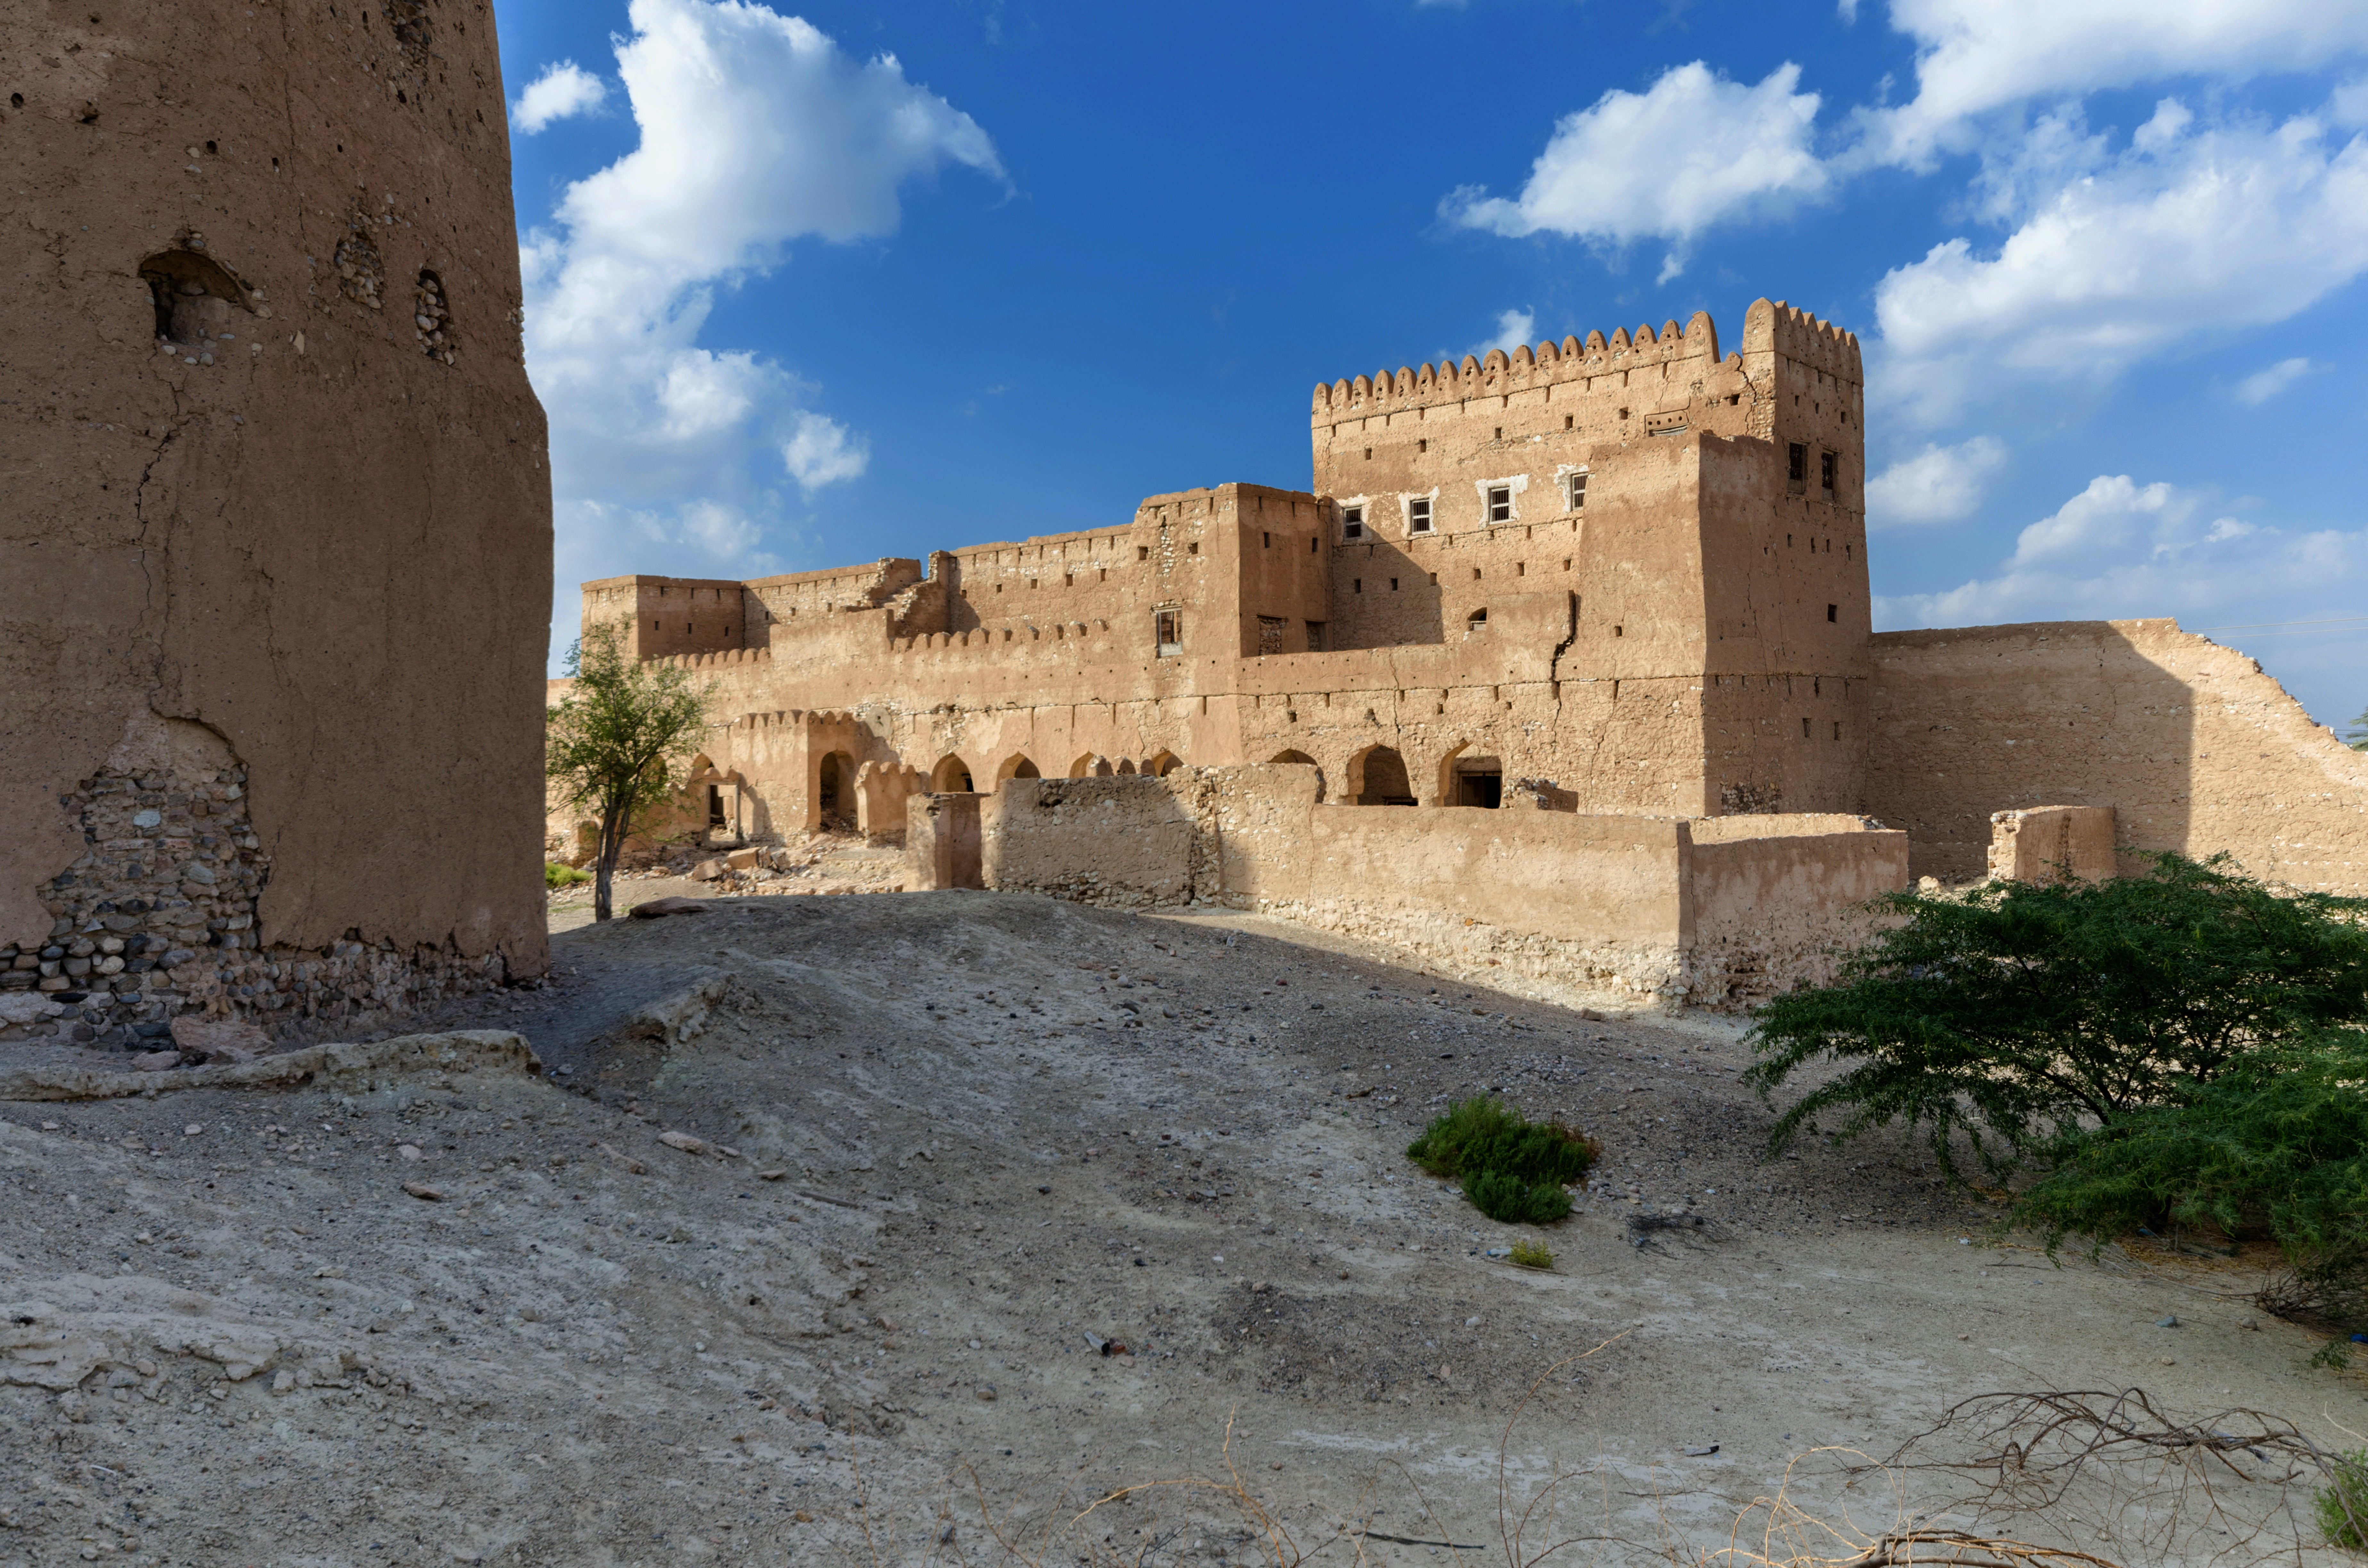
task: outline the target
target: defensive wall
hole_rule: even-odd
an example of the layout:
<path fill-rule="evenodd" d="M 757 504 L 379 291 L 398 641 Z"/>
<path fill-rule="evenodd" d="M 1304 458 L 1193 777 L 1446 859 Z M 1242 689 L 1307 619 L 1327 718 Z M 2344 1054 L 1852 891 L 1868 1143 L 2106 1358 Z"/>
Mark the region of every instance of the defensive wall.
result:
<path fill-rule="evenodd" d="M 1917 874 L 1965 878 L 1984 871 L 1994 812 L 2037 805 L 2112 807 L 2118 845 L 2201 857 L 2225 851 L 2255 875 L 2319 891 L 2368 895 L 2368 754 L 2350 750 L 2248 656 L 2162 619 L 2044 623 L 1882 633 L 1871 639 L 1873 746 L 1864 809 L 1909 833 Z"/>
<path fill-rule="evenodd" d="M 1358 811 L 1319 805 L 1313 768 L 1289 765 L 1178 769 L 1162 778 L 1009 780 L 988 797 L 929 797 L 930 845 L 960 843 L 963 833 L 947 801 L 973 799 L 983 884 L 1132 908 L 1210 904 L 1254 910 L 1383 941 L 1468 972 L 1490 967 L 1655 1004 L 1746 1006 L 1804 978 L 1823 978 L 1864 926 L 1863 902 L 1908 881 L 1907 836 L 1850 816 L 1780 814 L 1695 821 L 1520 810 Z"/>
<path fill-rule="evenodd" d="M 1315 764 L 1327 800 L 1486 803 L 1525 790 L 1564 810 L 1688 817 L 1778 810 L 1852 811 L 1862 791 L 1868 597 L 1864 566 L 1861 377 L 1854 337 L 1763 300 L 1748 312 L 1740 349 L 1724 356 L 1708 315 L 1323 386 L 1310 403 L 1315 491 L 1233 483 L 1146 496 L 1126 524 L 745 583 L 632 575 L 585 585 L 585 623 L 619 622 L 635 653 L 681 662 L 714 682 L 720 716 L 705 758 L 751 808 L 746 831 L 761 837 L 817 827 L 859 772 L 911 768 L 934 790 L 991 789 L 1000 780 L 1280 760 Z"/>
<path fill-rule="evenodd" d="M 545 602 L 552 562 L 544 422 L 521 361 L 518 255 L 494 18 L 483 0 L 401 0 L 344 8 L 203 3 L 101 7 L 26 0 L 0 11 L 0 138 L 13 204 L 0 290 L 12 326 L 0 450 L 10 485 L 0 525 L 0 1039 L 37 1032 L 102 1044 L 161 1039 L 180 1014 L 345 1017 L 542 971 L 548 957 L 536 854 L 542 633 L 518 608 Z"/>

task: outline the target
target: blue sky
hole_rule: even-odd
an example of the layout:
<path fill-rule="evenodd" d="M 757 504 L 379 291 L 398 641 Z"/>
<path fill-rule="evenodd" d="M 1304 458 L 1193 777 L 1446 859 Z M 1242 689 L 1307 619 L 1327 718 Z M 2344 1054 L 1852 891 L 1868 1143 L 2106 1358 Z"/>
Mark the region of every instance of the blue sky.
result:
<path fill-rule="evenodd" d="M 1121 522 L 1142 494 L 1232 480 L 1307 483 L 1306 400 L 1315 382 L 1486 347 L 1710 312 L 1731 338 L 1755 296 L 1789 300 L 1860 333 L 1868 358 L 1872 560 L 1879 628 L 2167 614 L 2253 653 L 2323 721 L 2341 725 L 2368 704 L 2368 6 L 2298 0 L 1875 0 L 1793 6 L 1694 0 L 1372 0 L 1168 6 L 993 0 L 767 6 L 694 0 L 504 0 L 499 13 L 527 278 L 529 367 L 552 417 L 559 544 L 554 645 L 573 636 L 577 581 L 633 571 L 743 577 Z"/>

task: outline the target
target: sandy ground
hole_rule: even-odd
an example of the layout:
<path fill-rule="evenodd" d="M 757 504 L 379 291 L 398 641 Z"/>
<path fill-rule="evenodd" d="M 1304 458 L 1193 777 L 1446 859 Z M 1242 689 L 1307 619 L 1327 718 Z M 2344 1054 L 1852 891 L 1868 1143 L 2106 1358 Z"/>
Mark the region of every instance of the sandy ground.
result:
<path fill-rule="evenodd" d="M 1003 1562 L 989 1519 L 1042 1562 L 1218 1563 L 1265 1560 L 1273 1528 L 1341 1562 L 1504 1560 L 1499 1506 L 1568 1471 L 1564 1527 L 1610 1538 L 1556 1561 L 1635 1561 L 1715 1550 L 1739 1511 L 1819 1445 L 1886 1454 L 1956 1400 L 1992 1390 L 2143 1388 L 2174 1411 L 2275 1411 L 2330 1444 L 2368 1426 L 2357 1377 L 2308 1366 L 2317 1338 L 2249 1310 L 2235 1264 L 2110 1255 L 2064 1267 L 1985 1238 L 1986 1209 L 1941 1187 L 1920 1150 L 1884 1139 L 1758 1163 L 1768 1112 L 1734 1081 L 1747 1058 L 1726 1021 L 1609 1019 L 1391 965 L 1338 939 L 1243 917 L 1147 919 L 999 893 L 721 900 L 710 914 L 565 931 L 550 988 L 444 1010 L 421 1027 L 517 1031 L 541 1059 L 532 1073 L 488 1035 L 323 1071 L 298 1087 L 211 1087 L 190 1072 L 154 1096 L 0 1104 L 0 1562 L 324 1564 Z M 1607 1154 L 1542 1273 L 1495 1256 L 1515 1238 L 1403 1159 L 1404 1145 L 1446 1099 L 1487 1089 L 1592 1131 Z M 1873 1530 L 1965 1491 L 1944 1471 L 1848 1479 L 1823 1455 L 1793 1474 L 1804 1505 Z M 2078 1545 L 2117 1561 L 2250 1560 L 2228 1536 L 2159 1550 L 2160 1510 L 2078 1528 Z M 1189 1487 L 1139 1491 L 1075 1517 L 1113 1489 L 1227 1472 L 1268 1511 Z M 1635 1243 L 1626 1221 L 1645 1210 L 1703 1221 Z M 2263 1509 L 2297 1489 L 2245 1482 Z"/>

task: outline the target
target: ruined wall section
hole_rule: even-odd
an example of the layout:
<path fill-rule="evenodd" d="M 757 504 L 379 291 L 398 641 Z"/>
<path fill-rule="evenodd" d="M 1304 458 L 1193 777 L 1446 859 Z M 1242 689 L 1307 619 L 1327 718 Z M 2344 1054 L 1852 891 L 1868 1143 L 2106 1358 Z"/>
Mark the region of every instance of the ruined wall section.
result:
<path fill-rule="evenodd" d="M 2112 807 L 2122 845 L 2202 856 L 2225 848 L 2253 875 L 2321 891 L 2368 895 L 2368 755 L 2351 751 L 2318 724 L 2251 658 L 2160 619 L 2105 622 L 2063 622 L 1881 633 L 1873 638 L 1872 743 L 1866 810 L 1912 835 L 1916 874 L 1968 879 L 1984 874 L 1994 812 L 2044 805 Z"/>
<path fill-rule="evenodd" d="M 1399 811 L 1320 805 L 1313 771 L 1302 766 L 1185 768 L 1164 778 L 1010 781 L 982 807 L 980 835 L 985 883 L 1127 908 L 1209 903 L 1258 910 L 1386 942 L 1468 972 L 1489 967 L 1562 985 L 1656 1002 L 1744 1006 L 1807 975 L 1829 973 L 1841 950 L 1864 935 L 1854 911 L 1866 898 L 1907 883 L 1905 836 L 1847 816 L 1782 816 L 1718 824 L 1519 811 Z"/>
<path fill-rule="evenodd" d="M 531 975 L 547 963 L 536 824 L 543 640 L 516 608 L 548 601 L 551 556 L 544 426 L 521 362 L 518 256 L 494 20 L 475 0 L 406 11 L 400 33 L 376 7 L 150 6 L 108 10 L 30 1 L 0 14 L 0 107 L 14 221 L 0 290 L 15 326 L 0 459 L 14 478 L 0 538 L 0 937 L 35 954 L 129 915 L 143 934 L 177 940 L 183 914 L 135 894 L 80 914 L 55 881 L 91 848 L 80 797 L 133 729 L 160 718 L 203 725 L 230 748 L 265 874 L 255 904 L 262 948 L 327 957 L 342 943 L 388 944 Z M 119 1005 L 87 991 L 51 1024 L 116 1037 Z"/>

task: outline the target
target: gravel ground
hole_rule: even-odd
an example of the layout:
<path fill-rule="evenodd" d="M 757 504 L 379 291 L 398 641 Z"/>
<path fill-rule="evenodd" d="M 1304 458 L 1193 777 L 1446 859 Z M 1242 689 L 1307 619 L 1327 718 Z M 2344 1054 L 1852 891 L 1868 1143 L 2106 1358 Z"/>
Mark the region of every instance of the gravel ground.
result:
<path fill-rule="evenodd" d="M 1247 917 L 1140 917 L 999 893 L 719 900 L 709 914 L 562 932 L 552 984 L 440 1010 L 419 1027 L 497 1032 L 391 1045 L 297 1086 L 178 1086 L 146 1096 L 1 1103 L 0 1562 L 306 1563 L 1000 1561 L 994 1528 L 1022 1535 L 1029 1562 L 1247 1562 L 1264 1557 L 1261 1518 L 1306 1551 L 1352 1529 L 1367 1560 L 1422 1564 L 1500 1547 L 1499 1479 L 1520 1498 L 1561 1469 L 1589 1467 L 1575 1506 L 1618 1562 L 1715 1548 L 1735 1514 L 1821 1444 L 1885 1454 L 1954 1400 L 1993 1389 L 2145 1387 L 2176 1409 L 2279 1411 L 2328 1439 L 2368 1427 L 2356 1380 L 2306 1365 L 2317 1340 L 2243 1305 L 2241 1267 L 2123 1255 L 2054 1268 L 2026 1248 L 1986 1244 L 1987 1209 L 1940 1187 L 1921 1151 L 1884 1138 L 1759 1163 L 1769 1112 L 1734 1082 L 1748 1057 L 1725 1020 L 1600 1017 L 1393 965 L 1345 940 Z M 1402 1158 L 1405 1143 L 1450 1098 L 1486 1090 L 1594 1133 L 1606 1154 L 1542 1273 L 1497 1256 L 1515 1238 Z M 1804 1502 L 1879 1528 L 1941 1494 L 1913 1476 L 1904 1500 L 1816 1460 L 1793 1480 Z M 1235 1480 L 1266 1512 L 1212 1490 L 1140 1490 L 1046 1534 L 1113 1490 L 1191 1475 Z M 1636 1240 L 1627 1220 L 1644 1211 L 1702 1221 Z M 539 1072 L 501 1049 L 508 1030 L 533 1046 Z"/>

